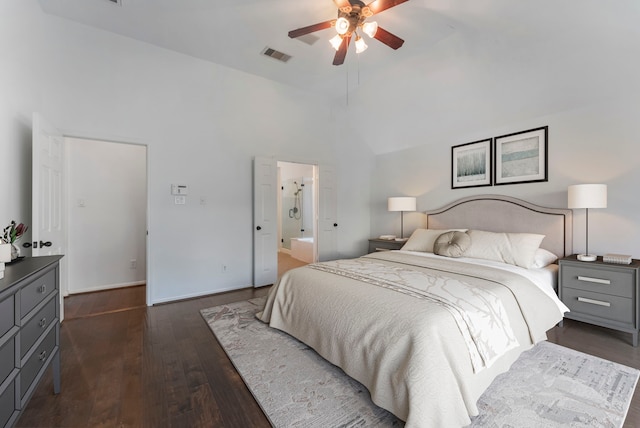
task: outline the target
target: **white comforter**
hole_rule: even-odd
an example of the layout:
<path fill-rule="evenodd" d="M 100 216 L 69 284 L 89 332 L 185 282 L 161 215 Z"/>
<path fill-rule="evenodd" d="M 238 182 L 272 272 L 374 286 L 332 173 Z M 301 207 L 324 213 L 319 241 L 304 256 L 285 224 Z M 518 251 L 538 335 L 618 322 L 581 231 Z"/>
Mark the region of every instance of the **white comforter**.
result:
<path fill-rule="evenodd" d="M 486 293 L 497 296 L 506 315 L 505 321 L 517 341 L 517 345 L 491 361 L 488 368 L 475 370 L 470 355 L 469 347 L 459 324 L 450 310 L 438 302 L 422 299 L 394 289 L 374 284 L 374 280 L 363 280 L 310 267 L 296 269 L 287 273 L 271 290 L 264 311 L 258 314 L 259 319 L 292 335 L 312 347 L 321 355 L 367 387 L 375 403 L 405 420 L 407 427 L 452 427 L 468 425 L 470 415 L 477 415 L 476 401 L 497 374 L 507 370 L 520 353 L 546 337 L 545 332 L 562 319 L 562 308 L 552 296 L 526 278 L 514 272 L 440 258 L 428 258 L 404 252 L 386 252 L 368 255 L 361 259 L 364 263 L 385 264 L 392 270 L 414 269 L 420 273 L 441 277 L 446 274 L 448 287 L 456 283 L 471 284 Z"/>

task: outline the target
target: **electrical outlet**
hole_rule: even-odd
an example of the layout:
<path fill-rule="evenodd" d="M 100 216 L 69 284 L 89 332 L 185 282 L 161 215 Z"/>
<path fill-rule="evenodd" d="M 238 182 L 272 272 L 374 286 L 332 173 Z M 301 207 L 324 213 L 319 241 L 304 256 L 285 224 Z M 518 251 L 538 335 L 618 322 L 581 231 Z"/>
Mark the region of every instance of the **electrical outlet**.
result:
<path fill-rule="evenodd" d="M 137 269 L 137 260 L 135 259 L 131 259 L 130 262 L 130 269 Z"/>

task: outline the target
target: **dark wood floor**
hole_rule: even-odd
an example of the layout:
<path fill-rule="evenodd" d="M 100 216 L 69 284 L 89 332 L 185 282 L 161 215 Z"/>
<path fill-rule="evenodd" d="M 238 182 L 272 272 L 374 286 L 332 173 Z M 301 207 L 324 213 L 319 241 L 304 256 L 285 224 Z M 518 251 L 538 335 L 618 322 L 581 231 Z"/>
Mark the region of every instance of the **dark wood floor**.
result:
<path fill-rule="evenodd" d="M 134 286 L 74 295 L 65 299 L 64 316 L 65 320 L 89 317 L 138 308 L 142 308 L 146 307 L 146 285 Z"/>
<path fill-rule="evenodd" d="M 138 308 L 134 298 L 130 305 L 133 309 L 125 310 L 127 303 L 122 301 L 120 309 L 95 316 L 86 313 L 80 318 L 64 320 L 61 330 L 62 393 L 53 395 L 51 372 L 45 376 L 16 426 L 25 427 L 270 427 L 269 423 L 199 313 L 200 309 L 267 294 L 268 288 L 248 289 L 159 306 Z M 640 350 L 630 346 L 630 335 L 567 320 L 564 327 L 549 331 L 549 341 L 640 369 Z M 624 427 L 640 427 L 640 395 L 637 389 Z M 101 302 L 90 300 L 105 300 L 105 294 L 93 293 L 82 297 L 84 306 L 96 305 L 95 310 L 105 312 Z M 77 295 L 64 302 L 71 314 Z"/>

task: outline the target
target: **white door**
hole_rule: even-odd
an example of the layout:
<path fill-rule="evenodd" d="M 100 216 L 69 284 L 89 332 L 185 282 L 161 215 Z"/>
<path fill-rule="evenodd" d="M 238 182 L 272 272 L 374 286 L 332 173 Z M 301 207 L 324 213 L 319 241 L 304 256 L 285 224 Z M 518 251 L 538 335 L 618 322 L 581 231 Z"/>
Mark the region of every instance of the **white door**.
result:
<path fill-rule="evenodd" d="M 338 256 L 337 251 L 337 235 L 338 231 L 337 210 L 337 186 L 333 167 L 326 165 L 320 165 L 318 179 L 319 187 L 318 204 L 319 216 L 318 223 L 319 227 L 318 240 L 318 257 L 319 261 L 335 260 Z"/>
<path fill-rule="evenodd" d="M 254 161 L 254 215 L 253 219 L 254 247 L 254 288 L 276 283 L 277 278 L 277 253 L 278 249 L 277 240 L 277 160 L 270 158 L 256 157 Z"/>
<path fill-rule="evenodd" d="M 66 246 L 64 192 L 64 139 L 61 133 L 54 127 L 49 124 L 38 113 L 34 113 L 32 128 L 32 220 L 31 224 L 32 236 L 32 256 L 61 255 L 65 253 Z M 65 257 L 60 261 L 60 281 L 61 319 L 64 318 L 63 296 L 67 294 L 66 267 Z"/>

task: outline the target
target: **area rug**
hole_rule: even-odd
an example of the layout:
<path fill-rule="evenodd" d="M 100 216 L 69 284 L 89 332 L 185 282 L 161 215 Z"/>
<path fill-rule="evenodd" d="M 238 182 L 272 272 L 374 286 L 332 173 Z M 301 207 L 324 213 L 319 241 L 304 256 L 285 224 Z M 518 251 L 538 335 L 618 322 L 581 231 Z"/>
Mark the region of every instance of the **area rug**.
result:
<path fill-rule="evenodd" d="M 201 313 L 241 376 L 274 427 L 401 427 L 405 424 L 388 412 L 372 403 L 367 389 L 321 357 L 312 349 L 285 333 L 269 327 L 253 316 L 263 307 L 265 297 L 204 309 Z M 472 420 L 471 427 L 622 427 L 640 371 L 547 342 L 542 342 L 520 356 L 509 371 L 497 377 L 478 402 L 480 414 Z"/>

